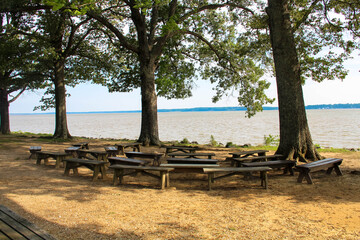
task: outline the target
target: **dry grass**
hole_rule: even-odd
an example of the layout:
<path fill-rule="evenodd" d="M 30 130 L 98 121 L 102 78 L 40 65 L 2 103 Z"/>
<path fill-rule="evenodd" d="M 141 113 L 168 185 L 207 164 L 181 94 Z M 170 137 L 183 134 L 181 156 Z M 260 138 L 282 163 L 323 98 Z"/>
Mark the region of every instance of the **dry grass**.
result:
<path fill-rule="evenodd" d="M 322 153 L 327 157 L 339 157 L 344 159 L 342 166 L 344 176 L 338 177 L 334 174 L 330 176 L 321 173 L 313 174 L 315 185 L 296 184 L 296 177 L 282 175 L 278 172 L 272 172 L 269 177 L 269 190 L 264 190 L 259 186 L 260 180 L 244 180 L 240 175 L 215 182 L 213 191 L 207 191 L 207 183 L 204 175 L 188 174 L 171 174 L 171 188 L 164 191 L 158 190 L 158 183 L 153 179 L 145 176 L 135 177 L 125 177 L 125 186 L 111 186 L 111 172 L 108 179 L 91 182 L 91 171 L 82 168 L 79 176 L 63 177 L 63 169 L 55 169 L 52 162 L 48 165 L 36 165 L 34 159 L 28 160 L 30 145 L 42 145 L 44 149 L 61 151 L 71 143 L 37 143 L 35 139 L 14 137 L 12 141 L 8 141 L 9 136 L 0 136 L 0 204 L 4 205 L 26 218 L 59 239 L 242 239 L 360 239 L 360 175 L 349 174 L 354 170 L 360 171 L 360 152 L 340 153 Z M 90 146 L 101 148 L 106 142 L 98 140 L 91 140 Z M 224 159 L 230 151 L 216 150 L 217 158 Z M 163 151 L 163 149 L 151 148 L 143 151 Z"/>

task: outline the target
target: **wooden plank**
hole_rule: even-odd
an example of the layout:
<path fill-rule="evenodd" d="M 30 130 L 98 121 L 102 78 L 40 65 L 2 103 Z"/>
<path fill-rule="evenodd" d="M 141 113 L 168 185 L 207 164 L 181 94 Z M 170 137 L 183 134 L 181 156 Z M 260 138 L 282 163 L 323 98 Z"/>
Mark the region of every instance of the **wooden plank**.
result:
<path fill-rule="evenodd" d="M 170 164 L 217 164 L 218 160 L 214 159 L 207 159 L 189 158 L 168 158 L 167 161 Z"/>
<path fill-rule="evenodd" d="M 151 171 L 149 170 L 158 171 L 171 171 L 175 169 L 171 167 L 165 167 L 159 166 L 161 167 L 153 166 L 138 166 L 124 165 L 116 164 L 114 165 L 109 166 L 109 168 L 118 169 L 127 169 L 142 170 L 146 170 Z"/>
<path fill-rule="evenodd" d="M 108 157 L 108 159 L 111 165 L 115 164 L 130 165 L 144 165 L 148 163 L 148 161 L 144 160 L 134 159 L 130 158 L 118 157 Z"/>
<path fill-rule="evenodd" d="M 51 236 L 23 218 L 13 212 L 9 209 L 4 206 L 0 205 L 0 231 L 5 235 L 9 236 L 10 239 L 19 239 L 44 240 L 48 239 L 51 240 L 55 240 L 55 238 Z"/>
<path fill-rule="evenodd" d="M 205 173 L 214 172 L 246 172 L 263 171 L 268 171 L 272 169 L 269 167 L 220 167 L 222 168 L 218 167 L 220 168 L 205 168 L 203 169 Z"/>
<path fill-rule="evenodd" d="M 160 167 L 164 167 L 179 168 L 216 168 L 221 167 L 217 164 L 161 164 Z"/>

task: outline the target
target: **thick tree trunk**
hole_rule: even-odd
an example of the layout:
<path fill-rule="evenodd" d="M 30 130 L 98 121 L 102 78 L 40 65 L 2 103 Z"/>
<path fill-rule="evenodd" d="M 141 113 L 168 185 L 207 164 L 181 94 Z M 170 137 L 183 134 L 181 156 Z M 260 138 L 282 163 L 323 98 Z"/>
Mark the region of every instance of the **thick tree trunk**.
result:
<path fill-rule="evenodd" d="M 66 105 L 66 94 L 65 83 L 64 64 L 64 60 L 60 60 L 55 62 L 55 78 L 54 82 L 55 88 L 55 127 L 54 138 L 59 138 L 66 139 L 71 138 L 71 136 L 68 130 L 67 122 Z"/>
<path fill-rule="evenodd" d="M 143 143 L 145 145 L 160 145 L 158 130 L 157 100 L 155 85 L 155 74 L 154 74 L 156 66 L 155 62 L 150 60 L 141 59 L 141 87 L 142 109 L 142 116 L 141 129 L 140 136 L 138 141 Z M 141 55 L 139 58 L 143 58 Z"/>
<path fill-rule="evenodd" d="M 9 105 L 7 89 L 5 88 L 0 88 L 0 109 L 1 127 L 1 133 L 4 134 L 11 134 L 10 129 L 9 110 Z"/>
<path fill-rule="evenodd" d="M 313 144 L 307 120 L 300 76 L 300 66 L 294 40 L 294 36 L 292 31 L 290 17 L 287 6 L 288 0 L 268 0 L 268 5 L 267 12 L 269 19 L 270 34 L 275 66 L 276 78 L 278 94 L 279 114 L 280 122 L 280 143 L 276 153 L 283 154 L 289 159 L 294 159 L 302 161 L 313 160 L 317 160 L 321 157 L 317 152 Z"/>

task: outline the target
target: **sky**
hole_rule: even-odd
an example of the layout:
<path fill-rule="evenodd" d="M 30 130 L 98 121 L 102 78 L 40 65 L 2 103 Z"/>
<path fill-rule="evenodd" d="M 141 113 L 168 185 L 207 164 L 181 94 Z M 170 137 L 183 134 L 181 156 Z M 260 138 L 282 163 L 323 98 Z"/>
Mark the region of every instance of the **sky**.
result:
<path fill-rule="evenodd" d="M 68 87 L 67 90 L 71 95 L 67 100 L 67 112 L 81 112 L 104 111 L 124 111 L 141 110 L 141 98 L 139 89 L 129 93 L 109 93 L 106 87 L 90 84 L 81 84 L 73 88 Z M 308 80 L 303 87 L 305 105 L 329 104 L 344 103 L 360 103 L 360 56 L 356 55 L 354 59 L 350 60 L 346 63 L 346 67 L 350 72 L 344 81 L 337 80 L 327 81 L 320 83 Z M 211 99 L 215 92 L 211 89 L 215 86 L 204 80 L 198 80 L 193 91 L 193 97 L 185 99 L 173 100 L 168 100 L 164 98 L 158 98 L 158 109 L 171 109 L 201 107 L 233 107 L 238 106 L 236 92 L 231 96 L 225 97 L 215 105 Z M 44 91 L 39 90 L 34 92 L 28 91 L 24 93 L 14 102 L 10 104 L 10 113 L 41 113 L 41 110 L 33 111 L 34 107 L 40 105 L 39 101 Z M 266 78 L 271 84 L 270 88 L 266 92 L 269 97 L 277 98 L 276 84 L 275 79 L 271 77 Z M 277 106 L 277 100 L 272 105 L 268 104 L 267 106 Z M 47 112 L 54 112 L 53 108 Z"/>

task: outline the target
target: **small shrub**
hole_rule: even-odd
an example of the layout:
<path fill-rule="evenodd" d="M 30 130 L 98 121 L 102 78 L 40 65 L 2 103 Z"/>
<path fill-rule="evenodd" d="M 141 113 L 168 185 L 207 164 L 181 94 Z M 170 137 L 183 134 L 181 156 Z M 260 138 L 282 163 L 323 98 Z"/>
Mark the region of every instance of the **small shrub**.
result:
<path fill-rule="evenodd" d="M 190 144 L 190 141 L 186 138 L 185 138 L 179 143 L 184 144 Z"/>
<path fill-rule="evenodd" d="M 210 145 L 214 147 L 218 146 L 219 144 L 215 139 L 213 135 L 211 135 L 210 140 Z"/>
<path fill-rule="evenodd" d="M 279 143 L 279 136 L 277 135 L 274 136 L 270 134 L 269 136 L 264 136 L 264 145 L 267 146 L 277 146 Z"/>

